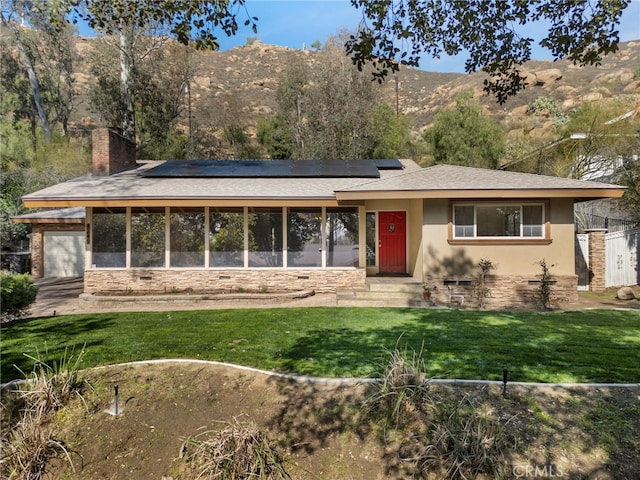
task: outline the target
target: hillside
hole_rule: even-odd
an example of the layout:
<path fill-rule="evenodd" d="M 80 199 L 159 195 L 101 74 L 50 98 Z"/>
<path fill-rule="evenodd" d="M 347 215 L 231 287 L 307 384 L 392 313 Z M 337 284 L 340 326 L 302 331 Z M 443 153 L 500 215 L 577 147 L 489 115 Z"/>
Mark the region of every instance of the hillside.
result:
<path fill-rule="evenodd" d="M 544 116 L 537 118 L 525 115 L 526 105 L 539 96 L 552 97 L 567 111 L 585 101 L 610 98 L 622 95 L 636 97 L 629 102 L 637 102 L 640 97 L 640 78 L 633 77 L 640 67 L 640 40 L 622 44 L 618 52 L 605 58 L 601 66 L 579 68 L 566 61 L 532 61 L 524 65 L 530 86 L 503 105 L 498 105 L 494 98 L 482 93 L 484 74 L 433 73 L 403 66 L 398 74 L 398 103 L 400 111 L 411 117 L 416 130 L 421 131 L 431 123 L 435 114 L 442 108 L 453 105 L 455 97 L 462 90 L 472 88 L 488 113 L 496 118 L 511 132 L 521 130 L 541 135 L 551 124 Z M 298 62 L 318 62 L 318 52 L 314 50 L 298 50 L 255 42 L 251 44 L 226 51 L 197 51 L 193 55 L 194 80 L 191 86 L 191 100 L 192 116 L 200 125 L 216 129 L 232 122 L 244 125 L 253 134 L 259 120 L 271 116 L 276 108 L 276 90 L 282 74 L 290 64 Z M 78 54 L 76 84 L 80 98 L 73 122 L 87 127 L 99 124 L 98 115 L 88 109 L 86 95 L 91 78 L 88 72 L 88 57 L 96 42 L 95 38 L 77 37 Z M 392 77 L 381 87 L 392 105 L 396 102 L 396 81 Z"/>

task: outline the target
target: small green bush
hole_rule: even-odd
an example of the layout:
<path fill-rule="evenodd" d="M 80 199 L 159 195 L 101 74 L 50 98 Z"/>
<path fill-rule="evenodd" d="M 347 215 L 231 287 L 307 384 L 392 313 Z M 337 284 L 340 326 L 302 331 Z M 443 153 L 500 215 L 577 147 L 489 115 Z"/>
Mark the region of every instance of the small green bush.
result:
<path fill-rule="evenodd" d="M 38 292 L 38 288 L 34 283 L 33 278 L 27 274 L 20 274 L 2 273 L 0 276 L 0 289 L 1 293 L 0 302 L 0 311 L 3 319 L 10 318 L 18 318 L 26 314 L 28 309 L 35 300 Z"/>

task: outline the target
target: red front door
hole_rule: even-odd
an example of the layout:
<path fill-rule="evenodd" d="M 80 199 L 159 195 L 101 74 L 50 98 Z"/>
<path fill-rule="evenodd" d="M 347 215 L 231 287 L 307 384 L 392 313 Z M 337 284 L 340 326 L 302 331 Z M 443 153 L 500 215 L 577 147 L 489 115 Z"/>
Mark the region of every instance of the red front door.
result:
<path fill-rule="evenodd" d="M 399 212 L 379 212 L 378 238 L 379 244 L 378 248 L 379 252 L 379 273 L 406 273 L 406 212 L 397 211 Z"/>

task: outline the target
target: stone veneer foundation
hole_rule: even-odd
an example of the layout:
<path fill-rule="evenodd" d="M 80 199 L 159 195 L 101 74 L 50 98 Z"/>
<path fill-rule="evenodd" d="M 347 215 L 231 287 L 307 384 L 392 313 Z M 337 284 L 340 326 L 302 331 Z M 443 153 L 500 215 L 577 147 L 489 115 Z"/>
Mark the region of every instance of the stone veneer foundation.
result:
<path fill-rule="evenodd" d="M 485 300 L 485 308 L 489 310 L 518 309 L 528 309 L 535 305 L 540 306 L 541 302 L 538 295 L 538 290 L 540 285 L 538 276 L 510 276 L 488 275 L 485 280 L 485 287 L 489 289 L 489 295 Z M 433 277 L 424 284 L 432 288 L 432 299 L 436 304 L 477 308 L 477 301 L 474 295 L 473 279 L 462 279 L 456 280 Z M 578 297 L 577 287 L 578 279 L 577 275 L 551 276 L 554 283 L 551 287 L 551 306 L 556 306 L 577 301 Z"/>
<path fill-rule="evenodd" d="M 85 271 L 84 280 L 84 293 L 116 293 L 121 294 L 136 293 L 213 292 L 291 292 L 303 290 L 313 290 L 317 293 L 334 293 L 338 290 L 365 284 L 366 269 L 241 269 L 217 270 L 205 269 L 90 269 Z"/>

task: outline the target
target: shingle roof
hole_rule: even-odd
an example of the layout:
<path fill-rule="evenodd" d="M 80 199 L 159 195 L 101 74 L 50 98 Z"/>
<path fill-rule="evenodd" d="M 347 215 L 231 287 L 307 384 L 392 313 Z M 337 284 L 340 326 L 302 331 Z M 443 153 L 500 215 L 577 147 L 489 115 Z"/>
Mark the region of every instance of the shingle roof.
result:
<path fill-rule="evenodd" d="M 23 196 L 24 204 L 53 206 L 84 205 L 98 201 L 115 204 L 119 201 L 174 200 L 235 200 L 243 201 L 275 200 L 320 200 L 329 201 L 371 198 L 380 193 L 398 192 L 400 197 L 446 197 L 451 192 L 485 192 L 488 197 L 492 191 L 510 191 L 515 194 L 519 191 L 556 191 L 561 196 L 592 197 L 621 196 L 625 187 L 614 185 L 530 174 L 445 165 L 422 168 L 410 160 L 402 160 L 403 170 L 380 170 L 380 179 L 344 177 L 327 178 L 151 178 L 141 175 L 146 171 L 156 166 L 160 162 L 148 162 L 135 169 L 108 176 L 84 176 Z"/>
<path fill-rule="evenodd" d="M 11 217 L 11 220 L 15 223 L 46 223 L 67 222 L 72 223 L 85 221 L 85 207 L 69 207 L 71 208 L 55 209 L 24 214 Z"/>
<path fill-rule="evenodd" d="M 551 189 L 564 190 L 620 189 L 620 186 L 602 183 L 525 173 L 475 168 L 450 165 L 438 165 L 401 174 L 393 177 L 365 182 L 338 191 L 360 192 L 369 191 L 405 191 L 480 190 L 547 190 Z"/>
<path fill-rule="evenodd" d="M 156 178 L 143 176 L 144 172 L 159 165 L 162 162 L 146 162 L 136 169 L 126 171 L 110 176 L 84 176 L 34 192 L 23 197 L 24 202 L 49 199 L 56 200 L 133 199 L 294 199 L 335 199 L 335 190 L 347 188 L 363 182 L 365 178 L 342 177 L 334 178 L 237 178 L 230 177 L 218 178 Z M 380 177 L 385 178 L 420 168 L 413 162 L 402 160 L 404 170 L 380 170 Z"/>

